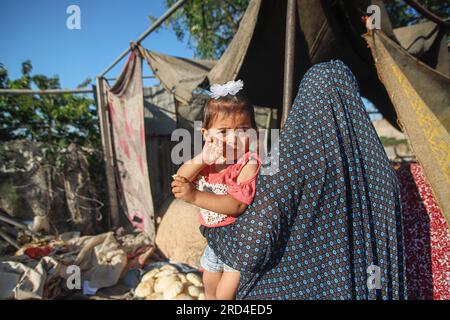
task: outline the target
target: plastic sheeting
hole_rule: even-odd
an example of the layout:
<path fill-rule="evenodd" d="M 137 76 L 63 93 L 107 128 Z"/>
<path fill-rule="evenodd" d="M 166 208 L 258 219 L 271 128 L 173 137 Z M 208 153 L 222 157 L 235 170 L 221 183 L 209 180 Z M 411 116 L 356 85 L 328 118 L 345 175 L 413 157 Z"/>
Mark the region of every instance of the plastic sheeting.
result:
<path fill-rule="evenodd" d="M 193 91 L 204 82 L 206 76 L 211 69 L 217 62 L 213 60 L 203 60 L 182 58 L 161 54 L 153 51 L 149 51 L 142 47 L 138 47 L 142 55 L 147 61 L 154 73 L 166 90 L 174 95 L 176 99 L 184 104 L 188 104 L 192 99 Z"/>
<path fill-rule="evenodd" d="M 409 26 L 394 29 L 394 33 L 400 44 L 410 54 L 416 57 L 420 60 L 446 76 L 449 76 L 448 48 L 447 43 L 447 35 L 445 31 L 434 23 L 432 22 L 426 22 Z"/>

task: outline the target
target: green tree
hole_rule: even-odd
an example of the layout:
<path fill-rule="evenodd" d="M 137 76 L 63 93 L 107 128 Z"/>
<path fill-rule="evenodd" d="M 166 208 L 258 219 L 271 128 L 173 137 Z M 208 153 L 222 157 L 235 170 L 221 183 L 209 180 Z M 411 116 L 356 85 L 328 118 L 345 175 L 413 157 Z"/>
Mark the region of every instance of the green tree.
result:
<path fill-rule="evenodd" d="M 0 95 L 0 142 L 17 139 L 27 139 L 31 141 L 44 143 L 53 154 L 57 155 L 59 150 L 66 147 L 72 142 L 85 147 L 98 148 L 100 144 L 100 139 L 96 111 L 93 99 L 85 95 L 66 94 L 62 95 Z M 8 78 L 8 72 L 4 65 L 0 63 L 0 88 L 21 89 L 30 89 L 37 88 L 42 90 L 49 89 L 61 89 L 58 76 L 50 77 L 39 74 L 32 75 L 32 61 L 24 61 L 22 65 L 22 74 L 20 78 L 13 80 Z M 89 86 L 90 80 L 86 79 L 78 88 Z"/>
<path fill-rule="evenodd" d="M 188 0 L 186 4 L 175 13 L 170 20 L 170 24 L 175 32 L 178 39 L 183 40 L 188 36 L 188 42 L 190 47 L 195 50 L 196 56 L 200 58 L 217 59 L 224 52 L 237 30 L 240 22 L 250 0 Z M 165 0 L 165 5 L 168 7 L 172 6 L 177 0 Z M 149 17 L 154 21 L 155 17 Z"/>

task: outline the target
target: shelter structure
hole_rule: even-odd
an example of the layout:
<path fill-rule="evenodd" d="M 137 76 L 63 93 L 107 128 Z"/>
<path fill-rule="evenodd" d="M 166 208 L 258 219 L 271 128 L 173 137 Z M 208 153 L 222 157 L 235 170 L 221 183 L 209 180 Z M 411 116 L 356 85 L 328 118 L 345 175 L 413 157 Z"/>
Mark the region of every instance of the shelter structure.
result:
<path fill-rule="evenodd" d="M 286 87 L 286 73 L 292 73 L 291 84 L 295 91 L 306 71 L 314 64 L 333 59 L 340 59 L 350 67 L 357 79 L 362 95 L 370 100 L 390 123 L 400 128 L 407 134 L 412 147 L 432 186 L 439 204 L 448 220 L 450 216 L 450 156 L 449 119 L 450 85 L 447 37 L 448 29 L 447 23 L 438 20 L 393 30 L 383 1 L 377 0 L 322 1 L 292 0 L 286 1 L 252 0 L 240 22 L 240 26 L 226 51 L 217 61 L 181 58 L 147 50 L 138 43 L 132 49 L 145 59 L 165 90 L 174 96 L 176 112 L 189 107 L 199 89 L 207 89 L 211 83 L 223 83 L 230 80 L 243 79 L 246 86 L 246 94 L 255 105 L 270 108 L 276 112 L 278 121 L 286 117 L 288 110 L 284 106 L 289 99 Z M 370 15 L 367 10 L 369 6 L 377 6 L 379 14 L 379 25 L 368 30 L 365 18 Z M 296 14 L 292 20 L 292 9 Z"/>

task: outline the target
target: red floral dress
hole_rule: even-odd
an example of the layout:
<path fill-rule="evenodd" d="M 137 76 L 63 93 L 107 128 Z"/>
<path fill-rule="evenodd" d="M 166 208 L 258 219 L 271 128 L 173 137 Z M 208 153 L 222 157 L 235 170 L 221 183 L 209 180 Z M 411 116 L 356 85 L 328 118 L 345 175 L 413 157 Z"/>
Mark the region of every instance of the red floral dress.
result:
<path fill-rule="evenodd" d="M 261 161 L 256 153 L 247 152 L 234 164 L 230 165 L 225 169 L 219 172 L 216 171 L 214 164 L 208 166 L 201 171 L 196 182 L 198 190 L 218 194 L 228 194 L 237 200 L 248 205 L 252 203 L 255 194 L 256 180 L 261 165 Z M 234 217 L 210 211 L 202 208 L 200 208 L 199 220 L 202 225 L 208 227 L 221 227 L 232 223 L 237 219 Z M 258 161 L 258 169 L 252 177 L 245 181 L 241 182 L 237 182 L 237 179 L 243 167 L 247 164 L 250 159 L 254 159 Z"/>

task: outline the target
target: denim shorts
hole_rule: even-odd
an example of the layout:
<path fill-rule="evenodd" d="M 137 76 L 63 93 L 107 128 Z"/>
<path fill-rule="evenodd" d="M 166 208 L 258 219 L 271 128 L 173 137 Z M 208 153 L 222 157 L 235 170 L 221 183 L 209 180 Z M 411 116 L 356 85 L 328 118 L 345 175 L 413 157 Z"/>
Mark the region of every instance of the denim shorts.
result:
<path fill-rule="evenodd" d="M 207 271 L 212 272 L 238 272 L 240 271 L 236 270 L 222 262 L 217 256 L 211 248 L 207 245 L 200 260 L 200 263 L 201 267 Z"/>

